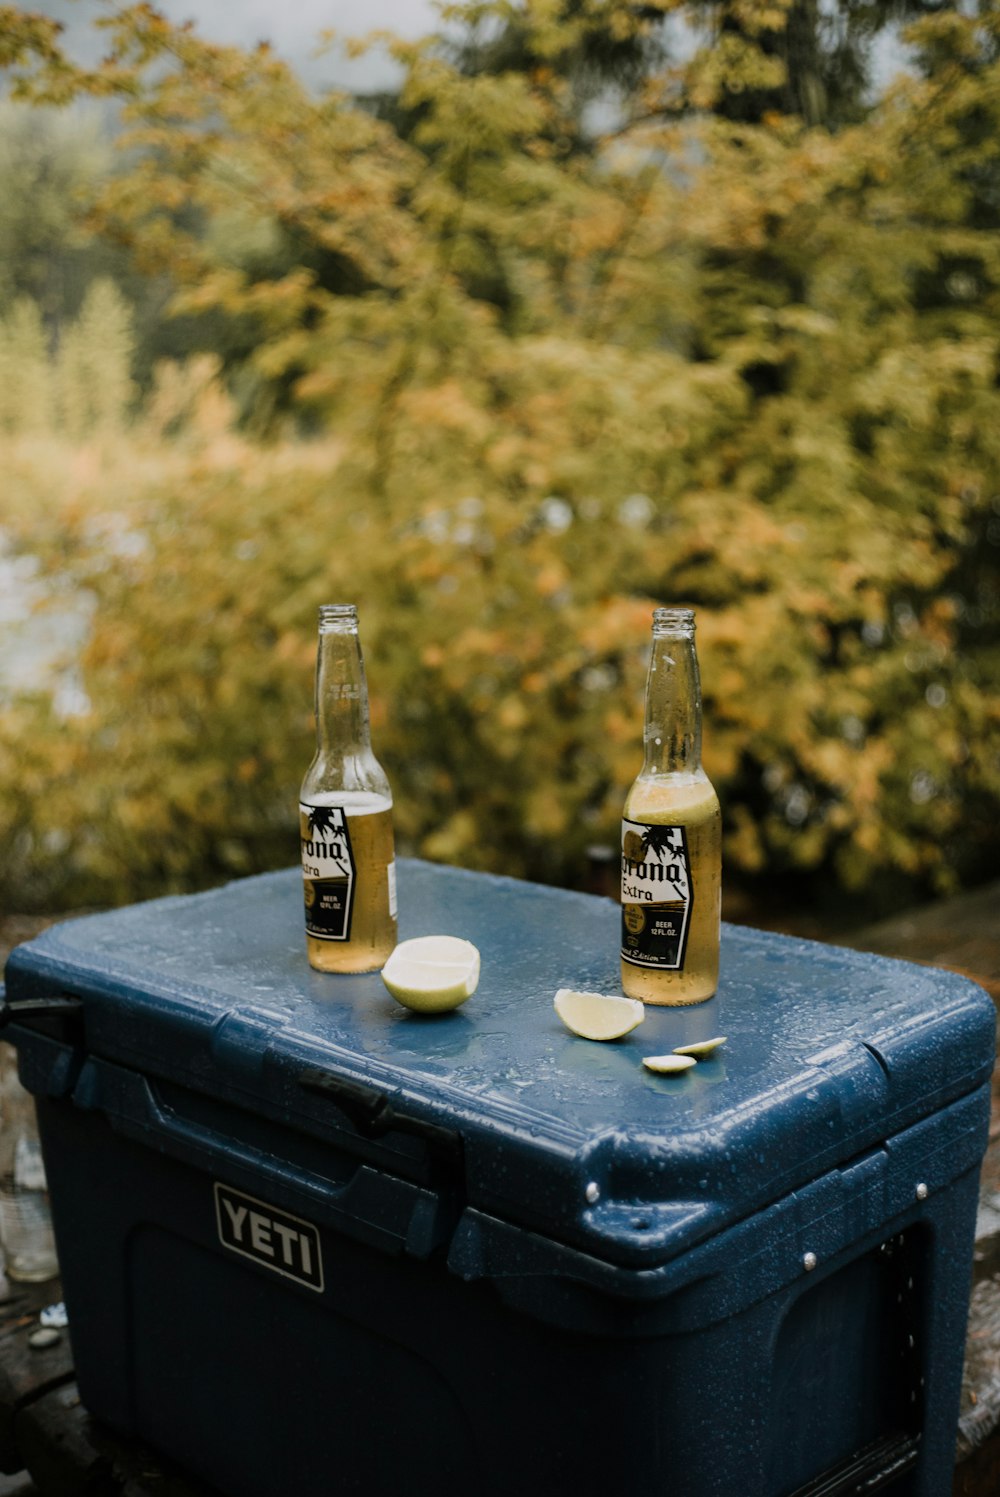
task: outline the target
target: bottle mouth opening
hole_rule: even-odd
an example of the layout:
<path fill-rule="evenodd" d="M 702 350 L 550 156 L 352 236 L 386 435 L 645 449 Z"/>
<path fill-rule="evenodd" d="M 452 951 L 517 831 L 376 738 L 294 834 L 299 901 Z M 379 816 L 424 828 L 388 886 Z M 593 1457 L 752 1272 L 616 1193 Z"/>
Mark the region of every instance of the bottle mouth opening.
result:
<path fill-rule="evenodd" d="M 693 635 L 696 629 L 694 609 L 674 607 L 662 607 L 654 610 L 653 617 L 653 632 L 655 636 L 674 635 Z"/>
<path fill-rule="evenodd" d="M 349 629 L 357 627 L 358 618 L 356 605 L 350 604 L 322 604 L 318 610 L 320 631 L 328 631 Z"/>

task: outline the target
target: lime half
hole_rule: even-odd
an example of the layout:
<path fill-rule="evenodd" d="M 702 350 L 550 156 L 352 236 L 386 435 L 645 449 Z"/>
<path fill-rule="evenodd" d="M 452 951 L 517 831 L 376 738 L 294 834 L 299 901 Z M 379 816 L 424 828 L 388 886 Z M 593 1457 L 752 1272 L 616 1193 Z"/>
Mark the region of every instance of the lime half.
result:
<path fill-rule="evenodd" d="M 448 1011 L 465 1002 L 477 988 L 480 972 L 480 952 L 474 944 L 461 938 L 445 935 L 434 935 L 409 939 L 397 945 L 380 973 L 389 992 L 404 1006 L 415 1011 L 429 1013 Z"/>
<path fill-rule="evenodd" d="M 644 1007 L 640 1001 L 616 995 L 605 995 L 562 988 L 555 993 L 554 1007 L 561 1020 L 574 1034 L 587 1039 L 605 1041 L 621 1038 L 633 1030 L 644 1019 Z"/>

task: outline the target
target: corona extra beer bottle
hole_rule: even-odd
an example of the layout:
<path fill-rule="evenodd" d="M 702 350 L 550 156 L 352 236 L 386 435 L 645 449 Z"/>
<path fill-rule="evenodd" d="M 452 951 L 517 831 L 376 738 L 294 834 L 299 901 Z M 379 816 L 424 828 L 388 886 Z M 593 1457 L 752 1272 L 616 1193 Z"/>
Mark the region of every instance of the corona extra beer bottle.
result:
<path fill-rule="evenodd" d="M 320 607 L 315 703 L 317 750 L 302 783 L 299 808 L 308 960 L 315 969 L 325 972 L 363 972 L 381 968 L 397 942 L 397 911 L 391 792 L 388 780 L 371 749 L 367 687 L 358 631 L 357 609 L 352 605 L 324 605 Z"/>
<path fill-rule="evenodd" d="M 693 611 L 662 607 L 654 611 L 652 650 L 646 688 L 643 766 L 627 795 L 622 822 L 621 877 L 622 930 L 621 961 L 623 992 L 653 1005 L 687 1005 L 711 998 L 718 984 L 721 892 L 721 819 L 718 798 L 701 765 L 701 703 Z"/>

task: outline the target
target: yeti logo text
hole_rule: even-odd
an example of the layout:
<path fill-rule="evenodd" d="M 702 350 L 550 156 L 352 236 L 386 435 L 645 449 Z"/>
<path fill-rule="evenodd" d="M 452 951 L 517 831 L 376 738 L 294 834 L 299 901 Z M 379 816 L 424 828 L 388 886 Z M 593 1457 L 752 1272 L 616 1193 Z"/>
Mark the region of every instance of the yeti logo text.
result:
<path fill-rule="evenodd" d="M 214 1187 L 219 1238 L 225 1247 L 320 1293 L 323 1289 L 323 1274 L 318 1231 L 313 1225 L 254 1198 L 216 1182 Z"/>

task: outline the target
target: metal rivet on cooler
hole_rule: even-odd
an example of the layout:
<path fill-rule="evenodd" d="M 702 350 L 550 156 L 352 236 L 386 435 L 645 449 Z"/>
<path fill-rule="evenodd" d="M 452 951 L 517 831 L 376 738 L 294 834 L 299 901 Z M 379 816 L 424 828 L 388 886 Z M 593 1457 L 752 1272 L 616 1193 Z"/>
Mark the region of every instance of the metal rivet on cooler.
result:
<path fill-rule="evenodd" d="M 806 1272 L 810 1272 L 816 1268 L 818 1260 L 816 1254 L 811 1251 L 807 1251 L 803 1257 L 803 1267 Z"/>
<path fill-rule="evenodd" d="M 585 1196 L 588 1203 L 593 1204 L 597 1202 L 600 1198 L 600 1189 L 597 1183 L 592 1181 L 588 1183 L 585 1189 Z"/>
<path fill-rule="evenodd" d="M 917 1184 L 915 1192 L 916 1198 L 919 1200 L 923 1200 L 927 1199 L 929 1193 L 928 1186 L 922 1182 Z"/>

